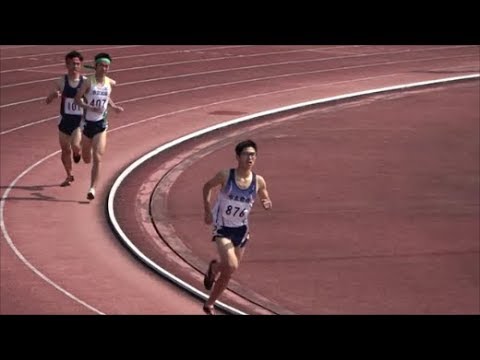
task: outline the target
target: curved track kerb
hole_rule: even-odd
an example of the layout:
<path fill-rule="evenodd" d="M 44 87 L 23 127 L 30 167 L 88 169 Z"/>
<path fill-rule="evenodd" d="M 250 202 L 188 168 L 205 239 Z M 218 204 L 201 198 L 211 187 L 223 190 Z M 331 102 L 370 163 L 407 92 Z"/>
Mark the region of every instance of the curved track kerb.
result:
<path fill-rule="evenodd" d="M 129 175 L 137 168 L 148 160 L 165 151 L 185 142 L 202 136 L 217 130 L 271 115 L 284 114 L 289 111 L 303 109 L 320 104 L 329 103 L 337 101 L 350 100 L 360 97 L 378 94 L 387 92 L 398 91 L 425 86 L 435 85 L 448 82 L 478 79 L 480 74 L 473 74 L 471 75 L 445 78 L 436 80 L 419 82 L 399 85 L 346 94 L 291 105 L 266 111 L 235 119 L 203 129 L 181 137 L 162 145 L 138 159 L 128 166 L 117 178 L 112 185 L 107 197 L 107 216 L 111 226 L 119 239 L 135 256 L 157 273 L 171 281 L 199 298 L 205 299 L 209 296 L 161 267 L 139 250 L 135 244 L 131 241 L 122 229 L 119 224 L 115 213 L 114 204 L 115 197 L 120 186 Z M 235 308 L 221 302 L 217 301 L 216 306 L 228 313 L 242 315 L 247 314 Z"/>

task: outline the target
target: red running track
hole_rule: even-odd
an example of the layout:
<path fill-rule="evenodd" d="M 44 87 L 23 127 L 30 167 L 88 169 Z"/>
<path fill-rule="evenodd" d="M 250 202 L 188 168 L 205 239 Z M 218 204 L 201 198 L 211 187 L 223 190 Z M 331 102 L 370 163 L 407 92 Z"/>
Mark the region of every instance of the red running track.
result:
<path fill-rule="evenodd" d="M 59 158 L 55 124 L 58 107 L 44 105 L 41 99 L 46 95 L 50 79 L 62 73 L 63 54 L 70 48 L 60 46 L 54 49 L 31 48 L 1 49 L 1 116 L 0 131 L 2 207 L 0 310 L 1 314 L 88 314 L 95 313 L 118 314 L 202 314 L 200 301 L 153 274 L 135 259 L 121 246 L 109 227 L 105 215 L 105 195 L 110 185 L 121 170 L 145 152 L 182 135 L 231 118 L 293 103 L 369 88 L 478 72 L 478 47 L 395 46 L 325 47 L 287 46 L 217 47 L 143 47 L 109 49 L 114 59 L 112 75 L 120 84 L 112 96 L 127 109 L 122 115 L 112 116 L 109 140 L 98 198 L 89 204 L 85 200 L 90 168 L 83 164 L 75 167 L 76 183 L 67 189 L 58 187 L 64 175 Z M 85 52 L 91 57 L 99 48 Z"/>
<path fill-rule="evenodd" d="M 168 202 L 167 206 L 160 204 L 152 207 L 167 207 L 161 220 L 170 224 L 191 252 L 207 262 L 215 254 L 205 246 L 211 232 L 202 222 L 202 206 L 198 183 L 205 182 L 218 166 L 227 167 L 234 163 L 234 143 L 247 136 L 256 139 L 260 147 L 257 168 L 267 178 L 275 207 L 271 212 L 264 212 L 259 206 L 252 214 L 252 239 L 240 270 L 235 276 L 241 288 L 256 292 L 275 304 L 271 311 L 278 311 L 277 304 L 298 314 L 451 314 L 480 313 L 479 210 L 479 81 L 466 82 L 368 98 L 309 111 L 275 121 L 261 129 L 245 130 L 220 144 L 197 151 L 193 160 L 187 159 L 185 166 L 177 165 L 168 196 L 158 198 Z M 419 107 L 431 109 L 422 112 Z"/>

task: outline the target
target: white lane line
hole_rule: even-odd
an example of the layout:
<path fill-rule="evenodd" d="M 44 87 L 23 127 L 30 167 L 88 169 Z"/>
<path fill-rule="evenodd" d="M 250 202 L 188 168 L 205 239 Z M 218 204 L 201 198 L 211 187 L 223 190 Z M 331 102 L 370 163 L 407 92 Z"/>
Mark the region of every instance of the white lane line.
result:
<path fill-rule="evenodd" d="M 69 51 L 67 50 L 63 50 L 65 51 L 58 52 L 54 52 L 37 54 L 23 55 L 19 56 L 3 57 L 0 58 L 0 61 L 16 59 L 29 58 L 35 58 L 40 56 L 59 55 L 65 55 L 65 53 Z M 138 47 L 142 45 L 129 45 L 127 46 L 118 46 L 106 47 L 90 48 L 78 49 L 76 50 L 81 52 L 86 51 L 92 51 L 96 50 L 100 51 L 110 49 L 118 49 L 127 48 Z"/>
<path fill-rule="evenodd" d="M 223 47 L 212 47 L 197 49 L 189 49 L 191 50 L 186 49 L 166 51 L 155 52 L 151 53 L 145 53 L 130 55 L 120 56 L 116 56 L 115 60 L 123 59 L 144 57 L 149 56 L 169 54 L 197 52 L 212 50 L 233 48 L 237 48 L 250 47 L 248 46 L 227 46 Z M 48 67 L 61 66 L 65 66 L 65 62 L 50 64 L 28 67 L 17 68 L 0 71 L 0 74 L 14 72 L 23 71 L 27 71 L 33 69 L 39 69 Z M 109 72 L 120 71 L 118 70 L 113 70 Z"/>
<path fill-rule="evenodd" d="M 272 51 L 263 53 L 247 54 L 242 54 L 227 56 L 207 58 L 203 58 L 192 60 L 177 61 L 168 63 L 159 63 L 135 67 L 116 69 L 109 71 L 109 73 L 114 73 L 139 69 L 184 64 L 200 62 L 215 61 L 228 59 L 243 58 L 291 53 L 304 52 L 308 52 L 315 48 L 302 48 L 302 49 L 278 51 Z M 41 69 L 49 67 L 61 66 L 65 66 L 64 63 L 57 63 L 53 64 L 49 64 L 29 67 L 18 68 L 0 71 L 0 74 L 21 71 L 33 71 L 33 69 Z M 177 51 L 169 51 L 149 53 L 135 55 L 131 55 L 115 57 L 115 60 L 148 56 L 169 54 L 182 52 L 182 53 L 194 51 L 175 50 Z M 223 48 L 212 48 L 200 49 L 203 51 L 217 49 L 232 48 L 230 47 L 225 47 Z M 238 46 L 234 48 L 242 48 L 248 46 Z M 333 49 L 332 47 L 327 49 Z M 200 51 L 198 48 L 196 51 Z"/>
<path fill-rule="evenodd" d="M 406 50 L 387 52 L 382 52 L 362 54 L 336 56 L 327 58 L 318 59 L 318 61 L 323 61 L 340 59 L 353 58 L 381 55 L 397 55 L 403 53 L 407 53 L 428 51 L 450 49 L 456 49 L 462 47 L 472 47 L 470 46 L 457 46 L 455 47 L 447 46 L 433 49 L 429 48 L 412 50 L 408 49 Z M 167 66 L 197 62 L 219 60 L 223 60 L 222 58 L 214 59 L 201 59 L 157 64 L 129 68 L 115 69 L 108 72 L 113 73 L 125 71 L 135 70 L 154 67 Z M 0 89 L 32 84 L 54 80 L 57 78 L 46 78 L 48 79 L 43 79 L 23 82 L 4 85 L 0 87 Z M 252 54 L 248 55 L 244 55 L 241 57 L 252 57 L 258 55 Z"/>
<path fill-rule="evenodd" d="M 4 209 L 6 200 L 11 190 L 19 180 L 34 168 L 48 159 L 60 153 L 60 151 L 57 151 L 43 158 L 32 165 L 25 170 L 13 181 L 9 184 L 0 201 L 0 227 L 7 243 L 19 259 L 32 271 L 43 280 L 68 297 L 92 311 L 98 314 L 103 315 L 101 311 L 90 305 L 85 302 L 63 288 L 41 272 L 24 257 L 22 253 L 18 250 L 8 232 L 4 220 Z"/>
<path fill-rule="evenodd" d="M 479 78 L 479 74 L 468 76 L 449 78 L 395 86 L 354 93 L 311 101 L 297 104 L 262 112 L 222 123 L 190 134 L 168 143 L 145 155 L 130 165 L 117 179 L 111 189 L 108 196 L 108 203 L 109 219 L 114 226 L 118 234 L 122 239 L 142 260 L 165 276 L 171 276 L 171 279 L 181 284 L 198 295 L 206 299 L 207 295 L 195 288 L 184 282 L 157 265 L 150 259 L 140 252 L 126 236 L 118 225 L 113 208 L 113 202 L 115 194 L 124 178 L 135 168 L 141 163 L 145 161 L 168 148 L 195 137 L 216 129 L 270 114 L 320 103 L 380 92 L 451 81 L 473 78 Z M 5 205 L 8 195 L 17 182 L 30 171 L 48 159 L 60 153 L 60 151 L 57 151 L 41 159 L 26 169 L 13 181 L 9 184 L 0 201 L 0 227 L 7 243 L 19 259 L 31 270 L 43 280 L 68 297 L 89 309 L 99 314 L 104 314 L 99 310 L 90 305 L 78 298 L 50 279 L 27 260 L 15 245 L 7 230 L 4 219 Z M 140 123 L 181 112 L 187 111 L 187 108 L 182 110 L 145 119 L 113 129 L 110 132 L 123 129 Z M 237 314 L 244 314 L 243 312 L 217 301 L 218 306 L 227 311 Z M 211 104 L 189 108 L 189 110 L 210 106 Z"/>
<path fill-rule="evenodd" d="M 315 59 L 309 60 L 293 61 L 258 65 L 224 69 L 193 73 L 184 74 L 155 78 L 149 78 L 149 79 L 127 82 L 116 85 L 118 87 L 164 80 L 168 80 L 187 77 L 234 71 L 265 67 L 291 64 L 298 63 L 315 62 L 327 60 L 328 59 Z M 397 61 L 392 61 L 358 65 L 345 67 L 324 69 L 312 71 L 304 72 L 291 73 L 270 77 L 259 78 L 246 80 L 242 82 L 251 81 L 256 81 L 266 79 L 309 74 L 326 72 L 350 69 L 376 66 L 397 64 L 402 63 L 438 60 L 476 56 L 474 55 L 455 55 L 457 56 L 427 58 L 421 59 L 413 59 Z M 39 98 L 30 99 L 22 101 L 0 105 L 0 108 L 4 108 L 37 101 L 42 99 L 44 97 L 37 97 Z M 217 85 L 207 85 L 207 86 L 196 88 L 197 89 L 212 87 Z M 344 57 L 333 57 L 328 60 L 340 58 L 346 58 Z"/>
<path fill-rule="evenodd" d="M 116 218 L 114 204 L 115 196 L 120 186 L 127 176 L 149 159 L 168 149 L 187 141 L 213 131 L 243 122 L 250 121 L 264 116 L 324 103 L 362 96 L 429 85 L 468 79 L 478 78 L 480 74 L 475 75 L 452 77 L 435 80 L 412 83 L 374 89 L 325 98 L 315 100 L 291 105 L 269 110 L 238 118 L 208 127 L 181 137 L 167 143 L 149 152 L 133 162 L 122 172 L 114 182 L 108 195 L 107 204 L 107 210 L 110 222 L 120 238 L 140 260 L 160 274 L 200 298 L 207 299 L 208 295 L 187 283 L 161 267 L 139 250 L 123 231 Z M 215 305 L 224 310 L 236 314 L 246 314 L 239 310 L 221 302 L 217 301 Z"/>
<path fill-rule="evenodd" d="M 297 75 L 298 74 L 307 74 L 311 72 L 302 73 L 286 74 L 278 76 L 265 77 L 261 78 L 250 79 L 233 82 L 214 84 L 193 88 L 176 90 L 164 93 L 154 94 L 136 98 L 132 98 L 125 100 L 116 102 L 117 104 L 121 104 L 158 97 L 187 92 L 200 90 L 204 89 L 244 83 L 262 80 L 272 79 L 281 77 Z M 28 127 L 59 118 L 59 115 L 43 119 L 42 119 L 0 132 L 0 135 L 4 135 Z M 379 76 L 360 78 L 321 84 L 323 86 L 328 86 L 348 82 L 361 81 L 394 76 L 399 74 L 388 74 Z M 260 96 L 278 92 L 291 91 L 312 87 L 320 85 L 310 85 L 271 92 L 256 94 L 253 96 Z"/>

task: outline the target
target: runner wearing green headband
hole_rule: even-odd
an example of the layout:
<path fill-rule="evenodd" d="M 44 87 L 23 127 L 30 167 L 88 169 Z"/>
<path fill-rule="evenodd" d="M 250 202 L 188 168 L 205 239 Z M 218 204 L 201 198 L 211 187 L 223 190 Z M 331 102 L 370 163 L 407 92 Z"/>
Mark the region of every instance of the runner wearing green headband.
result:
<path fill-rule="evenodd" d="M 112 86 L 116 85 L 115 81 L 107 76 L 108 71 L 112 60 L 109 54 L 105 53 L 100 53 L 95 56 L 95 73 L 89 76 L 82 85 L 75 98 L 76 103 L 85 110 L 84 117 L 85 122 L 82 135 L 82 157 L 85 163 L 90 163 L 93 157 L 90 188 L 87 194 L 87 199 L 92 200 L 95 198 L 102 160 L 106 147 L 107 133 L 108 123 L 107 119 L 108 109 L 108 103 L 118 113 L 122 112 L 123 108 L 115 104 L 111 99 Z"/>
<path fill-rule="evenodd" d="M 110 65 L 111 63 L 111 59 L 107 57 L 101 57 L 95 60 L 96 65 L 97 64 L 102 63 L 106 63 L 104 64 Z"/>

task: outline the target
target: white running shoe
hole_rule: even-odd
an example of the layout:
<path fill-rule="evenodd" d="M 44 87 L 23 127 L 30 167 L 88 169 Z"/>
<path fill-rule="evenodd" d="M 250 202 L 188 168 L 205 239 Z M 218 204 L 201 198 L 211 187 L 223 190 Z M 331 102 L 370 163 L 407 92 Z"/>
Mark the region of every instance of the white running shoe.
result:
<path fill-rule="evenodd" d="M 89 200 L 93 200 L 95 197 L 95 190 L 94 188 L 90 188 L 89 192 L 87 194 L 87 199 Z"/>

